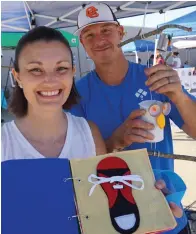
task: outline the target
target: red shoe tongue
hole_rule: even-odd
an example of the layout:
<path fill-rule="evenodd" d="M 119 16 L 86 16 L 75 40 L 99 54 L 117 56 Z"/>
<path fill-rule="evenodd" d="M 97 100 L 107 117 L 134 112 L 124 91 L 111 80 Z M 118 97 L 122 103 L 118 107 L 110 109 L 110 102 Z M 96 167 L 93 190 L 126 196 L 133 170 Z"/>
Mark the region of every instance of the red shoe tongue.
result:
<path fill-rule="evenodd" d="M 106 194 L 108 198 L 109 208 L 112 208 L 116 201 L 118 194 L 119 190 L 113 188 L 113 183 L 108 182 L 106 183 L 100 184 L 102 188 Z M 103 174 L 99 173 L 98 174 L 99 177 L 102 177 L 109 178 Z"/>
<path fill-rule="evenodd" d="M 116 157 L 108 157 L 100 161 L 97 167 L 97 174 L 99 177 L 103 177 L 108 178 L 115 176 L 120 176 L 131 175 L 131 172 L 128 166 L 124 160 L 120 158 Z M 108 182 L 106 183 L 100 184 L 102 188 L 106 194 L 108 198 L 109 205 L 109 209 L 113 207 L 116 201 L 119 192 L 121 192 L 124 198 L 129 202 L 135 205 L 135 201 L 132 194 L 132 188 L 122 183 L 119 184 L 123 185 L 123 189 L 114 189 L 113 187 L 116 182 L 112 183 Z M 131 183 L 131 180 L 127 182 Z"/>
<path fill-rule="evenodd" d="M 134 198 L 132 194 L 132 188 L 122 183 L 118 183 L 121 185 L 123 185 L 123 188 L 121 189 L 114 189 L 113 187 L 116 183 L 117 182 L 112 183 L 108 182 L 106 183 L 100 184 L 102 188 L 106 194 L 108 198 L 109 206 L 109 208 L 111 208 L 113 207 L 115 203 L 119 192 L 121 192 L 122 196 L 129 202 L 133 204 L 135 204 L 135 202 Z M 104 174 L 98 173 L 98 176 L 101 177 L 110 178 L 104 175 Z M 123 175 L 129 175 L 131 174 L 130 171 Z M 131 183 L 130 180 L 129 183 Z M 112 175 L 115 176 L 117 175 Z"/>
<path fill-rule="evenodd" d="M 131 203 L 134 204 L 136 204 L 132 193 L 132 188 L 124 184 L 123 185 L 123 189 L 120 189 L 120 191 L 125 199 Z M 128 172 L 123 176 L 127 175 L 131 175 L 130 171 Z M 128 183 L 133 183 L 130 181 L 128 181 Z"/>

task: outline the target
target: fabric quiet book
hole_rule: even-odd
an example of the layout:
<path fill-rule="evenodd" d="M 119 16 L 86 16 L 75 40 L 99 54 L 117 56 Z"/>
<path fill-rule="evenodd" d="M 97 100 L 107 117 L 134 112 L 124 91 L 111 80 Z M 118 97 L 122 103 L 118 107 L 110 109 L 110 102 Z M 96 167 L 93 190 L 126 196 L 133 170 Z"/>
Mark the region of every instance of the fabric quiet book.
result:
<path fill-rule="evenodd" d="M 176 227 L 176 221 L 162 192 L 154 188 L 155 180 L 147 152 L 145 149 L 110 154 L 84 159 L 74 159 L 69 161 L 66 159 L 45 159 L 19 160 L 7 161 L 2 163 L 2 234 L 101 234 L 127 234 L 136 233 L 138 234 L 151 233 L 172 229 Z"/>
<path fill-rule="evenodd" d="M 134 150 L 132 151 L 127 151 L 100 156 L 82 160 L 75 159 L 70 161 L 79 215 L 82 233 L 87 234 L 119 234 L 117 233 L 126 234 L 135 233 L 139 234 L 150 233 L 173 229 L 176 225 L 176 221 L 162 192 L 154 188 L 155 180 L 147 152 L 146 150 Z"/>
<path fill-rule="evenodd" d="M 77 219 L 70 219 L 69 217 L 76 215 L 74 196 L 73 184 L 64 182 L 65 178 L 71 178 L 71 174 L 69 161 L 66 159 L 27 159 L 23 160 L 18 160 L 6 161 L 2 163 L 2 223 L 2 234 L 80 234 Z"/>

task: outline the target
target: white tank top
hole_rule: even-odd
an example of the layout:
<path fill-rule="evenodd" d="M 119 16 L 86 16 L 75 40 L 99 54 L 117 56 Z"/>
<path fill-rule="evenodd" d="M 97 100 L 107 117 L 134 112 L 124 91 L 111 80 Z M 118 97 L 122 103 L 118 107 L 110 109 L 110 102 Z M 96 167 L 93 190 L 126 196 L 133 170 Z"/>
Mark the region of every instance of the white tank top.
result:
<path fill-rule="evenodd" d="M 87 158 L 96 155 L 95 144 L 92 135 L 91 130 L 87 122 L 84 118 L 74 116 L 69 113 L 66 113 L 68 121 L 68 126 L 66 140 L 62 150 L 58 158 L 66 158 L 70 159 L 77 158 Z M 46 158 L 41 154 L 30 144 L 17 127 L 14 121 L 10 121 L 12 122 L 5 123 L 2 128 L 2 135 L 1 142 L 2 140 L 1 149 L 1 153 L 2 161 L 10 160 L 15 159 L 29 159 Z"/>

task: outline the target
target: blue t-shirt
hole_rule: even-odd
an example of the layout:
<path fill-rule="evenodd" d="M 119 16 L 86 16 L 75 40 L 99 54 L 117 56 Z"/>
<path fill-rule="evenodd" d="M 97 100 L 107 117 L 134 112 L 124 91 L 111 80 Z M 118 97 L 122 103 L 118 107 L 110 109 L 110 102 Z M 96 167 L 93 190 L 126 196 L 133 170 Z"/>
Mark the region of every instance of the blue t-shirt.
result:
<path fill-rule="evenodd" d="M 139 104 L 141 101 L 153 99 L 171 103 L 171 112 L 166 118 L 166 125 L 164 129 L 164 140 L 158 143 L 134 143 L 125 149 L 129 150 L 145 148 L 149 150 L 155 150 L 164 153 L 173 153 L 172 134 L 171 135 L 170 118 L 180 129 L 184 123 L 176 107 L 166 96 L 158 94 L 154 92 L 150 93 L 149 88 L 144 84 L 147 78 L 144 72 L 145 66 L 133 63 L 129 63 L 129 68 L 126 76 L 121 84 L 114 86 L 108 85 L 101 81 L 95 71 L 89 73 L 77 82 L 76 86 L 81 98 L 80 104 L 74 106 L 71 111 L 74 115 L 79 116 L 96 123 L 104 139 L 107 139 L 114 131 L 118 127 L 124 122 L 133 110 L 140 109 Z M 152 157 L 150 158 L 153 169 L 166 170 L 174 170 L 174 166 L 173 159 L 158 158 Z"/>
<path fill-rule="evenodd" d="M 164 102 L 171 102 L 171 112 L 166 118 L 166 125 L 164 129 L 164 140 L 158 143 L 135 143 L 131 144 L 126 150 L 131 149 L 129 150 L 145 148 L 149 150 L 154 150 L 166 153 L 173 153 L 172 134 L 171 135 L 170 118 L 180 129 L 184 124 L 183 120 L 174 104 L 164 95 L 157 94 L 154 92 L 151 93 L 149 89 L 145 84 L 147 78 L 144 72 L 145 66 L 133 63 L 129 63 L 129 67 L 126 75 L 122 83 L 114 86 L 108 85 L 101 81 L 95 71 L 89 73 L 77 82 L 76 87 L 81 97 L 81 101 L 71 109 L 72 114 L 79 116 L 96 123 L 104 139 L 106 139 L 111 136 L 115 129 L 121 125 L 128 117 L 133 110 L 140 109 L 139 104 L 141 101 L 155 99 Z M 153 169 L 164 170 L 170 170 L 174 171 L 174 160 L 172 159 L 150 157 L 151 164 Z M 184 217 L 178 220 L 181 220 L 181 228 L 178 224 L 178 231 L 176 232 L 172 231 L 171 233 L 177 233 L 186 225 L 186 218 Z"/>

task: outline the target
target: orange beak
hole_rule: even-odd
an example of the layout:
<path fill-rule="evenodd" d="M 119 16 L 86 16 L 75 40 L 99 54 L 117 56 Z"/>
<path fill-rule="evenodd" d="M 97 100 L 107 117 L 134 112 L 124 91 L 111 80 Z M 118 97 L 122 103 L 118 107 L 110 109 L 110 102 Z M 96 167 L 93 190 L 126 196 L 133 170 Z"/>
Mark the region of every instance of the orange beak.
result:
<path fill-rule="evenodd" d="M 158 116 L 157 116 L 156 120 L 157 124 L 160 128 L 161 129 L 163 129 L 165 126 L 165 117 L 162 113 Z"/>

